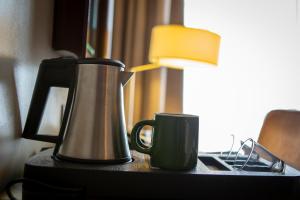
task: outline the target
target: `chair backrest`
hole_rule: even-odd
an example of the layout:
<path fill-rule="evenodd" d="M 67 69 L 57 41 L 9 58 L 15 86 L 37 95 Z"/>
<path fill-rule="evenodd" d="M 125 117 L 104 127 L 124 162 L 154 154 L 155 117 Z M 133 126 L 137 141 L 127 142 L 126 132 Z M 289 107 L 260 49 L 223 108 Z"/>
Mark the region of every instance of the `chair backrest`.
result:
<path fill-rule="evenodd" d="M 263 124 L 259 137 L 258 142 L 264 146 L 274 154 L 278 157 L 283 160 L 288 164 L 300 170 L 300 111 L 290 110 L 274 110 L 269 112 L 266 117 Z"/>

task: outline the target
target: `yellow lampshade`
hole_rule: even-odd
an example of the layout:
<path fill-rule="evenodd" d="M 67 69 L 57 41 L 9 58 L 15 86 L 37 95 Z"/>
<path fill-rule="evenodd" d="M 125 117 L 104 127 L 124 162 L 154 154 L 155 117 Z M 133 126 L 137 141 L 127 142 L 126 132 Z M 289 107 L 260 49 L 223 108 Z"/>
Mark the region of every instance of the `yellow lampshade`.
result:
<path fill-rule="evenodd" d="M 192 28 L 188 28 L 183 26 L 177 25 L 163 25 L 154 27 L 152 31 L 151 38 L 149 54 L 149 60 L 151 64 L 144 65 L 131 68 L 134 72 L 141 71 L 158 68 L 161 66 L 181 69 L 185 67 L 192 66 L 199 66 L 199 62 L 202 63 L 206 63 L 214 65 L 217 65 L 218 61 L 218 57 L 220 42 L 220 36 L 210 31 Z"/>

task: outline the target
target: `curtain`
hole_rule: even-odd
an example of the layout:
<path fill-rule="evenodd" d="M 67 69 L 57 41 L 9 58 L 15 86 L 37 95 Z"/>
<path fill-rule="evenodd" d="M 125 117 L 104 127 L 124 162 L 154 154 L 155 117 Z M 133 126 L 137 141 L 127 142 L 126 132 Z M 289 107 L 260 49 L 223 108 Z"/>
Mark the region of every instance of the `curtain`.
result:
<path fill-rule="evenodd" d="M 183 0 L 115 0 L 114 9 L 113 34 L 112 43 L 112 58 L 120 60 L 126 65 L 126 71 L 132 67 L 148 63 L 148 54 L 151 31 L 154 26 L 166 24 L 183 24 Z M 179 70 L 162 68 L 141 72 L 137 72 L 128 84 L 124 87 L 125 103 L 125 115 L 129 132 L 135 123 L 143 119 L 153 119 L 154 113 L 161 112 L 182 113 L 183 85 L 183 71 Z"/>

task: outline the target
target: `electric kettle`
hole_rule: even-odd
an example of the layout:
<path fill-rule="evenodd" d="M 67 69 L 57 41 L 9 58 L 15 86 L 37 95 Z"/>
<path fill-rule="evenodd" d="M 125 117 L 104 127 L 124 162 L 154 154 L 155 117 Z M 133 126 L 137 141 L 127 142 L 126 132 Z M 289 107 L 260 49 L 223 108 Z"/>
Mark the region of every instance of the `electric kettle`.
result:
<path fill-rule="evenodd" d="M 77 59 L 70 57 L 57 58 L 44 60 L 40 65 L 30 106 L 22 137 L 29 139 L 56 143 L 53 153 L 53 157 L 64 160 L 90 163 L 94 162 L 99 163 L 120 163 L 127 162 L 131 160 L 126 131 L 123 102 L 123 87 L 134 73 L 124 71 L 124 64 L 119 61 L 108 59 L 94 59 L 90 58 L 82 59 Z M 69 89 L 63 120 L 58 136 L 37 134 L 43 113 L 50 87 L 64 87 Z"/>

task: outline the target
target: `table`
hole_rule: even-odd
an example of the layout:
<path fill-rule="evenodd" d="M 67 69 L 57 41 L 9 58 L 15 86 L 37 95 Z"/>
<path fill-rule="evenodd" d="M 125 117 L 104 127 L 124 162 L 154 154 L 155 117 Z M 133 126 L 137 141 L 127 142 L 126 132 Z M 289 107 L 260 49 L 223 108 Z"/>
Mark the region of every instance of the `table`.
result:
<path fill-rule="evenodd" d="M 300 173 L 292 168 L 288 167 L 285 174 L 265 172 L 248 172 L 233 170 L 210 170 L 204 163 L 199 160 L 195 169 L 187 171 L 170 171 L 152 168 L 149 161 L 149 157 L 134 151 L 131 152 L 134 159 L 133 162 L 115 165 L 103 165 L 71 163 L 64 161 L 58 161 L 51 158 L 52 150 L 47 150 L 32 157 L 25 165 L 24 174 L 25 178 L 45 183 L 58 187 L 78 188 L 82 188 L 82 192 L 80 197 L 77 196 L 71 197 L 75 199 L 124 198 L 139 199 L 143 198 L 148 199 L 158 198 L 179 199 L 205 198 L 215 199 L 219 198 L 226 199 L 230 198 L 235 199 L 241 198 L 246 199 L 260 198 L 261 199 L 299 199 L 300 177 Z M 53 199 L 53 195 L 62 195 L 46 189 L 28 184 L 23 184 L 24 194 L 25 199 L 31 199 L 35 197 L 46 199 Z M 202 154 L 201 156 L 211 157 L 216 155 Z"/>

